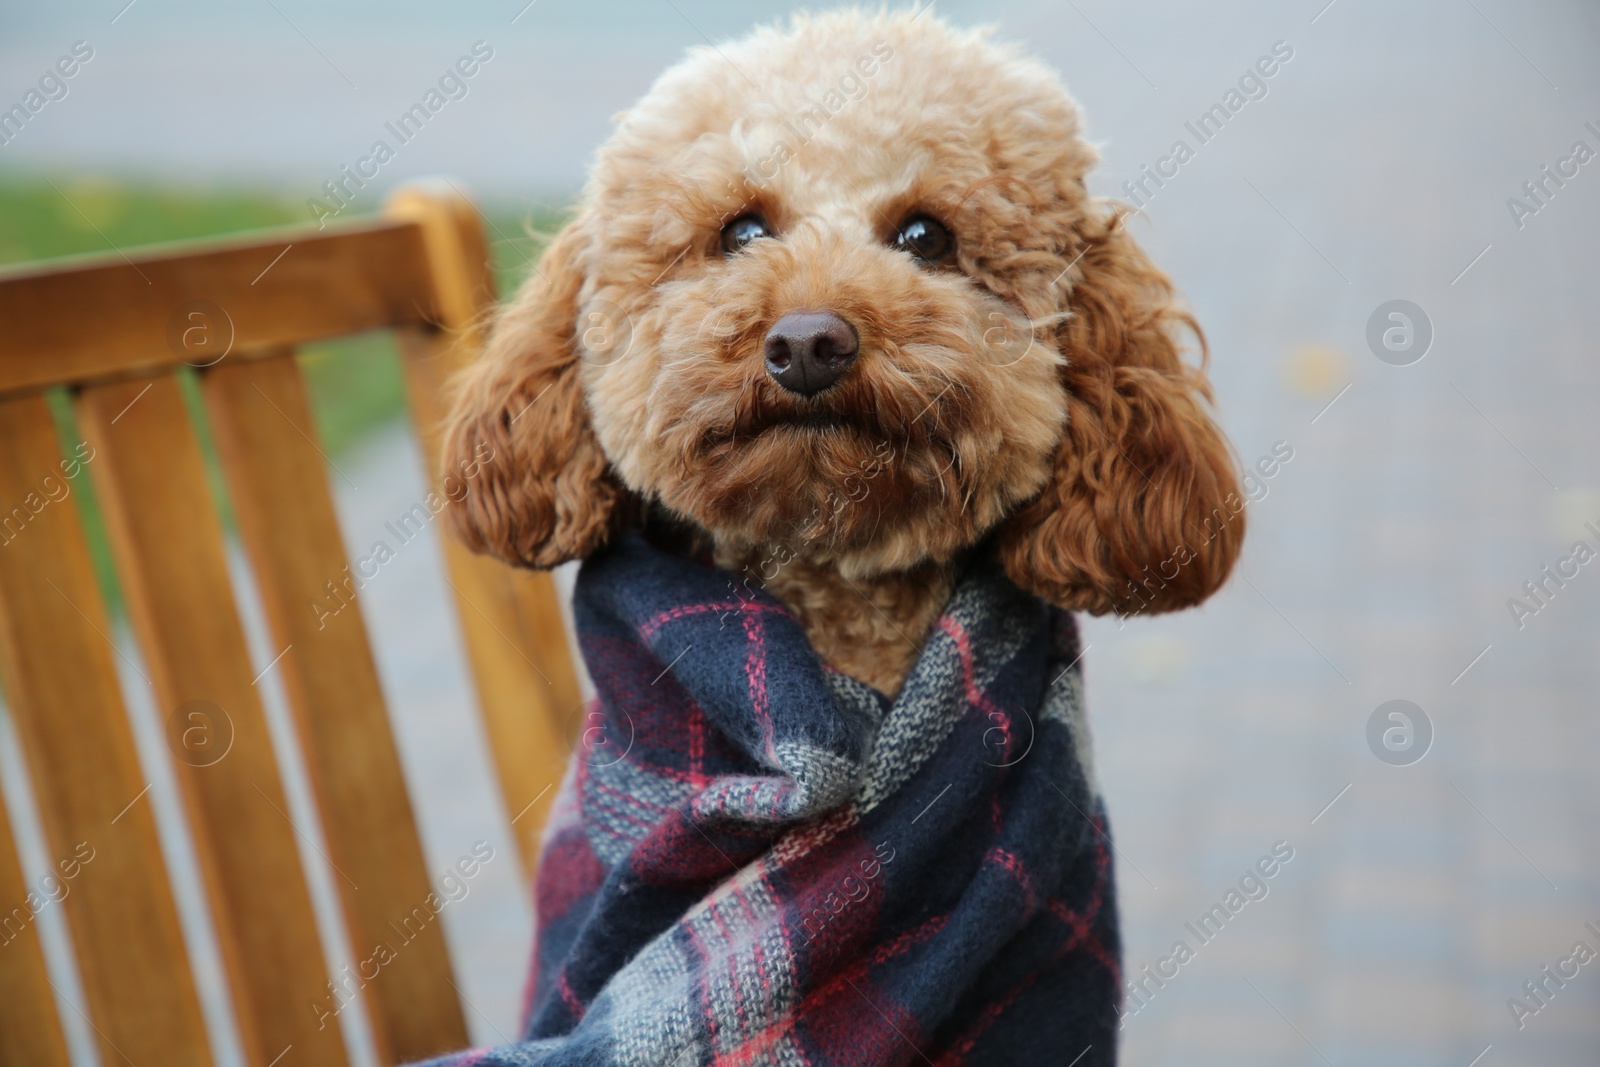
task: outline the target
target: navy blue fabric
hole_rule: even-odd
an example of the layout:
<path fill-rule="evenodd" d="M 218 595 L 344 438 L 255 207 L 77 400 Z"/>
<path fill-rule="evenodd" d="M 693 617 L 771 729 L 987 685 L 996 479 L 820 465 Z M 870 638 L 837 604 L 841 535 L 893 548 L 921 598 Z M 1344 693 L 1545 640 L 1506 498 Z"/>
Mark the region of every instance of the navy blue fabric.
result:
<path fill-rule="evenodd" d="M 549 824 L 537 887 L 537 943 L 523 1041 L 445 1058 L 441 1065 L 622 1064 L 658 1067 L 716 1064 L 1114 1064 L 1121 964 L 1105 811 L 1089 775 L 1074 621 L 1019 590 L 988 563 L 968 570 L 894 700 L 824 666 L 787 609 L 763 592 L 737 586 L 725 571 L 664 552 L 631 533 L 583 566 L 575 600 L 579 637 L 598 695 Z"/>

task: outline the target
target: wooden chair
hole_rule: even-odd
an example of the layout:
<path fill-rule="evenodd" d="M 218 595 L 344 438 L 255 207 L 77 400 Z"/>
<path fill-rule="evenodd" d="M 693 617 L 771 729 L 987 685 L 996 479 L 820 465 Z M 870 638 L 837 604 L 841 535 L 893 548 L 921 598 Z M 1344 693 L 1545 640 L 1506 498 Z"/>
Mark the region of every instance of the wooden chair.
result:
<path fill-rule="evenodd" d="M 58 499 L 62 471 L 77 461 L 89 471 L 101 503 L 131 623 L 162 715 L 172 724 L 174 761 L 249 1067 L 347 1064 L 340 1028 L 313 1005 L 330 1003 L 327 971 L 274 753 L 226 566 L 224 536 L 176 371 L 195 365 L 239 533 L 255 576 L 315 797 L 357 959 L 386 943 L 395 951 L 362 980 L 380 1059 L 398 1063 L 467 1045 L 466 1028 L 439 921 L 399 944 L 398 925 L 429 897 L 431 887 L 360 611 L 322 617 L 310 607 L 347 563 L 294 345 L 383 327 L 400 341 L 412 418 L 429 456 L 435 456 L 444 378 L 475 355 L 495 290 L 476 212 L 461 196 L 415 186 L 392 196 L 381 219 L 0 273 L 0 670 L 52 861 L 73 865 L 75 849 L 92 850 L 62 903 L 103 1067 L 202 1067 L 213 1059 L 119 679 L 107 620 L 74 496 Z M 580 699 L 550 576 L 512 570 L 467 552 L 446 537 L 447 567 L 506 806 L 530 877 L 538 831 L 569 748 Z M 28 896 L 4 805 L 0 811 L 0 1064 L 66 1065 L 68 1055 L 35 924 L 10 911 Z M 84 443 L 61 443 L 44 391 L 67 388 Z"/>

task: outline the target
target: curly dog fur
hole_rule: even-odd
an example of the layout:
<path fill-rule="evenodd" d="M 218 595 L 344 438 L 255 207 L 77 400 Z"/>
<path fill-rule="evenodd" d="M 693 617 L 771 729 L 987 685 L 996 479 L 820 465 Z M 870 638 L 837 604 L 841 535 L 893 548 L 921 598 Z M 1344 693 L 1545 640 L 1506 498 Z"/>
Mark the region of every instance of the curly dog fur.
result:
<path fill-rule="evenodd" d="M 1014 582 L 1055 605 L 1095 613 L 1164 612 L 1200 603 L 1228 577 L 1245 529 L 1232 453 L 1209 413 L 1203 336 L 1168 281 L 1126 232 L 1126 207 L 1090 197 L 1083 180 L 1098 154 L 1080 135 L 1079 111 L 1051 71 L 977 30 L 957 30 L 929 14 L 841 12 L 799 18 L 716 49 L 698 48 L 659 79 L 600 149 L 576 213 L 500 318 L 486 356 L 464 377 L 447 430 L 448 461 L 489 445 L 498 457 L 451 516 L 468 545 L 516 564 L 545 568 L 595 552 L 624 524 L 668 522 L 724 567 L 758 579 L 793 610 L 824 660 L 891 695 L 897 690 L 967 557 L 995 551 Z M 763 367 L 763 340 L 778 318 L 795 309 L 828 309 L 850 322 L 859 337 L 859 355 L 836 385 L 808 397 L 783 390 Z M 922 214 L 943 223 L 956 242 L 949 261 L 931 265 L 893 244 L 903 220 Z M 728 254 L 718 238 L 731 219 L 759 213 L 773 233 Z M 1199 343 L 1200 365 L 1182 360 L 1182 335 Z"/>

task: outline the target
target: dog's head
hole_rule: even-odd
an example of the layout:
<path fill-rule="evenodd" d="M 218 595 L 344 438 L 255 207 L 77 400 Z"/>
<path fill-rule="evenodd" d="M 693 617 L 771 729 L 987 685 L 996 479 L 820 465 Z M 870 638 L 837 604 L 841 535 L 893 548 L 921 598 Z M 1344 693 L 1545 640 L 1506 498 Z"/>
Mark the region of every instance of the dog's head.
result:
<path fill-rule="evenodd" d="M 550 247 L 497 326 L 487 356 L 467 375 L 448 428 L 449 460 L 495 452 L 453 514 L 468 544 L 512 562 L 546 568 L 601 547 L 633 500 L 652 500 L 728 545 L 787 543 L 861 575 L 946 559 L 992 535 L 1011 578 L 1054 604 L 1091 611 L 1162 611 L 1200 602 L 1227 577 L 1244 529 L 1231 453 L 1207 412 L 1208 388 L 1200 370 L 1182 361 L 1176 331 L 1199 333 L 1160 272 L 1125 233 L 1121 210 L 1089 198 L 1082 179 L 1097 155 L 1080 137 L 1076 107 L 1049 71 L 976 32 L 956 31 L 930 15 L 838 13 L 696 52 L 661 78 L 600 151 L 577 215 Z"/>

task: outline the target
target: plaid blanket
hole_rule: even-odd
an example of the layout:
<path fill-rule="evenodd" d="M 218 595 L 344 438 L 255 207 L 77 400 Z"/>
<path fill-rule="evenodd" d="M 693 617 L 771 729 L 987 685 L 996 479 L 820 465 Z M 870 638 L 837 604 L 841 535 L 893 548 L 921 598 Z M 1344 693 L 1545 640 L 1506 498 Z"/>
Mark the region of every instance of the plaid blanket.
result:
<path fill-rule="evenodd" d="M 1020 591 L 995 568 L 978 564 L 964 576 L 895 700 L 824 666 L 785 607 L 763 592 L 733 585 L 729 573 L 658 550 L 633 533 L 582 566 L 575 601 L 580 641 L 599 694 L 551 815 L 536 885 L 537 938 L 523 1042 L 439 1058 L 440 1067 L 519 1065 L 732 1065 L 1049 1064 L 1085 1067 L 1115 1063 L 1120 987 L 1119 943 L 1106 821 L 1093 777 L 1073 619 Z"/>

